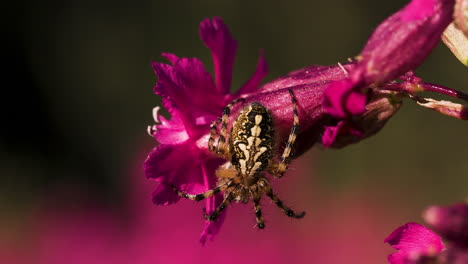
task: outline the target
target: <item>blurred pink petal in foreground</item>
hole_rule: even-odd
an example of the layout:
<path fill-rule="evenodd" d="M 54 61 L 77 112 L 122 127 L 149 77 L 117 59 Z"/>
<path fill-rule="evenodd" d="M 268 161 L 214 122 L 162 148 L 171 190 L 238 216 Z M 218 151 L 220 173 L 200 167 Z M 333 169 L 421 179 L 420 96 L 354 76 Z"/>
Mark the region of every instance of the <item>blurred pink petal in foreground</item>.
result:
<path fill-rule="evenodd" d="M 202 264 L 217 263 L 235 264 L 252 262 L 273 264 L 296 263 L 324 263 L 333 264 L 352 263 L 367 264 L 382 263 L 385 258 L 385 248 L 381 243 L 381 238 L 389 228 L 382 223 L 392 218 L 393 213 L 380 204 L 374 203 L 359 192 L 337 195 L 324 194 L 302 181 L 300 175 L 308 175 L 310 170 L 304 171 L 305 167 L 310 167 L 310 160 L 298 161 L 295 167 L 296 176 L 295 181 L 288 181 L 277 187 L 279 191 L 298 190 L 295 195 L 289 195 L 289 203 L 303 207 L 305 202 L 310 210 L 306 221 L 297 222 L 285 217 L 277 211 L 274 204 L 264 202 L 265 212 L 268 216 L 269 224 L 268 229 L 258 231 L 254 226 L 255 220 L 250 210 L 241 205 L 232 207 L 227 214 L 225 230 L 215 242 L 202 247 L 196 239 L 203 224 L 200 213 L 202 205 L 193 206 L 195 202 L 185 200 L 177 207 L 155 207 L 148 198 L 148 191 L 152 189 L 141 175 L 139 168 L 132 173 L 127 186 L 131 186 L 130 195 L 117 206 L 122 211 L 125 203 L 128 209 L 123 214 L 112 208 L 95 205 L 84 207 L 69 204 L 70 211 L 58 208 L 42 210 L 31 218 L 37 223 L 18 246 L 17 254 L 13 255 L 11 259 L 0 258 L 0 263 L 17 264 L 111 264 L 198 263 Z M 21 247 L 27 244 L 27 250 Z"/>

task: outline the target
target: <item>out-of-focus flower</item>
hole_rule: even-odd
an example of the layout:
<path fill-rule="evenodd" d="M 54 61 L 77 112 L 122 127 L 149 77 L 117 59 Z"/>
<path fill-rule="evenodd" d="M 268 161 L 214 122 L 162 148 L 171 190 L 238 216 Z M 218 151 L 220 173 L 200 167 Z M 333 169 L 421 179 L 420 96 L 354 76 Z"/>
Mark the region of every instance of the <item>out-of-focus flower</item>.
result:
<path fill-rule="evenodd" d="M 350 115 L 357 115 L 363 112 L 366 101 L 365 92 L 372 86 L 377 87 L 386 82 L 396 79 L 419 66 L 430 53 L 440 39 L 441 34 L 452 20 L 454 0 L 412 0 L 409 4 L 382 22 L 373 33 L 357 59 L 356 67 L 349 72 L 348 78 L 330 84 L 325 93 L 325 107 L 330 114 L 338 118 L 344 118 Z"/>
<path fill-rule="evenodd" d="M 466 0 L 456 0 L 455 8 L 454 13 L 454 21 L 457 27 L 464 33 L 467 38 L 468 36 L 468 1 Z"/>
<path fill-rule="evenodd" d="M 449 241 L 454 244 L 460 247 L 467 247 L 468 251 L 468 203 L 459 203 L 454 205 L 446 206 L 433 206 L 428 208 L 424 213 L 424 218 L 425 222 L 429 224 L 436 232 Z"/>
<path fill-rule="evenodd" d="M 463 31 L 457 28 L 454 23 L 451 23 L 444 32 L 442 36 L 442 40 L 446 45 L 458 59 L 461 62 L 466 66 L 468 66 L 468 39 L 467 34 L 465 35 Z M 468 3 L 467 7 L 468 8 Z"/>
<path fill-rule="evenodd" d="M 440 237 L 428 228 L 416 223 L 408 223 L 402 226 L 401 226 L 394 231 L 386 238 L 384 242 L 389 243 L 392 247 L 398 251 L 388 256 L 388 259 L 391 264 L 404 264 L 417 263 L 421 256 L 428 257 L 435 256 L 443 250 L 444 246 Z"/>
<path fill-rule="evenodd" d="M 398 228 L 391 235 L 384 240 L 399 251 L 388 256 L 388 259 L 391 264 L 463 264 L 468 263 L 468 203 L 461 203 L 450 206 L 433 206 L 428 208 L 423 215 L 425 220 L 437 233 L 437 234 L 422 225 L 414 223 L 409 223 Z M 446 240 L 445 247 L 442 243 L 442 239 Z"/>
<path fill-rule="evenodd" d="M 194 217 L 199 216 L 200 210 L 189 203 L 180 203 L 175 207 L 153 207 L 146 194 L 153 188 L 142 176 L 141 160 L 145 156 L 139 153 L 135 160 L 130 172 L 125 176 L 124 195 L 120 196 L 118 205 L 115 201 L 104 203 L 94 197 L 90 203 L 83 204 L 83 199 L 88 193 L 70 191 L 69 185 L 66 192 L 74 194 L 64 199 L 62 192 L 49 191 L 49 197 L 45 202 L 43 196 L 38 197 L 35 212 L 23 216 L 31 221 L 26 225 L 17 226 L 24 232 L 12 232 L 12 237 L 0 236 L 0 264 L 127 264 L 131 263 L 140 264 L 168 263 L 175 264 L 216 264 L 221 262 L 227 264 L 250 263 L 254 259 L 261 263 L 278 264 L 291 263 L 316 263 L 338 264 L 347 263 L 374 264 L 380 261 L 386 250 L 379 244 L 380 236 L 386 229 L 386 222 L 400 213 L 377 201 L 367 198 L 370 193 L 360 190 L 332 193 L 310 184 L 310 160 L 305 159 L 295 164 L 297 179 L 279 186 L 278 191 L 301 188 L 311 192 L 300 192 L 292 199 L 300 203 L 314 204 L 309 195 L 321 201 L 308 221 L 301 221 L 293 224 L 271 205 L 265 204 L 265 212 L 269 214 L 270 228 L 258 233 L 253 227 L 254 215 L 242 205 L 231 209 L 229 216 L 233 225 L 227 227 L 215 243 L 210 244 L 203 248 L 191 238 L 199 234 L 201 222 L 193 221 Z M 6 224 L 3 229 L 11 228 L 11 224 Z M 357 236 L 361 242 L 355 244 Z M 346 218 L 346 226 L 341 225 Z"/>

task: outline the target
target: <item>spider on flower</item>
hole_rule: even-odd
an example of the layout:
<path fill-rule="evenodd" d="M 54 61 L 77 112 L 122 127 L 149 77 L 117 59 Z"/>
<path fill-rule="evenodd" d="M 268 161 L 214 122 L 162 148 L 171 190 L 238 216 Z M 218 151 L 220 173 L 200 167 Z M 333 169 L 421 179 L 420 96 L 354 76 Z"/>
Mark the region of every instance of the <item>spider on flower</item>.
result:
<path fill-rule="evenodd" d="M 199 201 L 210 197 L 220 192 L 224 192 L 224 199 L 211 215 L 205 217 L 210 221 L 215 221 L 221 212 L 233 201 L 248 203 L 251 197 L 254 204 L 256 219 L 258 228 L 263 229 L 265 225 L 261 210 L 260 201 L 264 193 L 288 216 L 298 219 L 304 217 L 305 211 L 297 214 L 283 203 L 273 191 L 269 182 L 265 176 L 264 170 L 277 178 L 281 178 L 287 170 L 292 158 L 292 151 L 299 129 L 299 117 L 297 111 L 297 103 L 292 90 L 288 90 L 291 97 L 294 119 L 287 143 L 278 163 L 274 157 L 275 143 L 275 133 L 272 116 L 267 108 L 260 104 L 255 102 L 242 109 L 234 123 L 228 138 L 228 122 L 231 111 L 235 104 L 245 102 L 245 98 L 238 98 L 226 106 L 223 110 L 222 117 L 216 120 L 211 127 L 211 133 L 208 143 L 209 150 L 218 156 L 228 161 L 220 166 L 216 172 L 218 180 L 216 187 L 200 194 L 191 194 L 178 190 L 172 185 L 173 190 L 180 196 L 192 200 Z M 221 122 L 221 130 L 218 134 L 218 127 Z M 218 135 L 218 140 L 215 147 L 215 139 Z"/>

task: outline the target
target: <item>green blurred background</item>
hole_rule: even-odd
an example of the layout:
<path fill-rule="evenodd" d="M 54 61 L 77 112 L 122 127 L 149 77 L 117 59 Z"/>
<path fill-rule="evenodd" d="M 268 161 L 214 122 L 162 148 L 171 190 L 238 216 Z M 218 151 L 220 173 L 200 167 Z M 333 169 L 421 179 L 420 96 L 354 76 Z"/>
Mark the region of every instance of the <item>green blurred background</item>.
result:
<path fill-rule="evenodd" d="M 241 1 L 105 1 L 28 1 L 5 7 L 2 17 L 5 31 L 3 52 L 6 82 L 1 96 L 0 167 L 0 228 L 7 229 L 12 237 L 20 228 L 14 228 L 28 220 L 30 212 L 51 193 L 62 192 L 61 198 L 54 201 L 73 206 L 83 201 L 97 201 L 118 209 L 125 206 L 127 175 L 139 164 L 143 164 L 145 156 L 156 143 L 146 133 L 146 127 L 153 123 L 151 111 L 161 100 L 151 91 L 156 79 L 150 65 L 150 61 L 161 61 L 160 52 L 171 52 L 179 56 L 200 58 L 212 73 L 211 54 L 198 37 L 198 24 L 204 17 L 221 16 L 239 43 L 233 78 L 233 87 L 239 87 L 255 69 L 259 48 L 264 48 L 270 71 L 267 80 L 271 80 L 293 70 L 314 64 L 328 65 L 343 61 L 358 54 L 372 31 L 381 21 L 405 4 L 406 0 L 390 1 L 350 0 L 328 1 Z M 294 176 L 286 180 L 291 191 L 283 190 L 284 195 L 296 189 L 306 201 L 297 203 L 311 211 L 320 204 L 308 190 L 319 191 L 330 199 L 346 193 L 355 193 L 393 212 L 401 212 L 384 225 L 389 231 L 408 220 L 419 221 L 422 208 L 432 204 L 445 204 L 465 199 L 468 194 L 468 123 L 441 115 L 406 101 L 402 109 L 376 136 L 342 150 L 326 150 L 317 146 L 303 157 L 304 164 L 314 164 L 294 180 Z M 442 43 L 434 51 L 416 73 L 426 81 L 440 84 L 467 92 L 467 70 Z"/>

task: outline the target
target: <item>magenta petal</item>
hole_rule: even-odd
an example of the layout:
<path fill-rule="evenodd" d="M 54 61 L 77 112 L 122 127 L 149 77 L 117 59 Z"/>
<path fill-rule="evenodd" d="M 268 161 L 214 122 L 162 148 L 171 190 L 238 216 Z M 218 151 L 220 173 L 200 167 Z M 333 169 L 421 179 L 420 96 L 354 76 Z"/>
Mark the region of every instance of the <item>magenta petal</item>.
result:
<path fill-rule="evenodd" d="M 327 148 L 332 147 L 336 140 L 338 136 L 350 136 L 357 137 L 359 138 L 364 137 L 364 133 L 361 131 L 355 128 L 345 120 L 344 120 L 337 122 L 339 123 L 335 126 L 325 126 L 325 130 L 323 135 L 322 138 L 322 142 L 323 146 Z"/>
<path fill-rule="evenodd" d="M 205 185 L 206 190 L 210 189 L 216 185 L 216 178 L 214 177 L 216 169 L 221 165 L 224 161 L 220 159 L 213 159 L 206 161 L 202 164 L 202 168 Z M 224 220 L 225 216 L 227 210 L 225 209 L 218 217 L 215 221 L 211 222 L 210 221 L 206 221 L 204 229 L 200 237 L 200 242 L 203 246 L 208 238 L 212 239 L 219 231 Z M 214 196 L 206 199 L 206 204 L 205 211 L 208 216 L 213 213 L 217 207 L 221 204 L 224 199 L 224 194 L 218 194 Z"/>
<path fill-rule="evenodd" d="M 171 62 L 171 64 L 175 65 L 179 59 L 175 54 L 169 53 L 162 53 L 162 56 Z"/>
<path fill-rule="evenodd" d="M 367 99 L 366 95 L 360 92 L 356 92 L 352 91 L 349 95 L 345 103 L 346 109 L 351 115 L 359 115 L 365 112 L 366 99 Z"/>
<path fill-rule="evenodd" d="M 402 13 L 402 19 L 406 21 L 416 20 L 423 19 L 426 17 L 432 16 L 434 12 L 435 2 L 435 0 L 412 0 L 407 6 Z"/>
<path fill-rule="evenodd" d="M 171 186 L 168 186 L 162 183 L 160 183 L 155 189 L 152 194 L 152 200 L 155 205 L 158 205 L 165 206 L 173 204 L 177 202 L 182 198 L 176 194 L 172 189 Z"/>
<path fill-rule="evenodd" d="M 357 115 L 361 114 L 365 111 L 366 97 L 365 95 L 358 91 L 353 90 L 355 85 L 353 81 L 349 79 L 342 79 L 344 80 L 335 81 L 325 88 L 324 95 L 324 99 L 323 106 L 326 111 L 335 118 L 342 119 L 350 115 Z"/>
<path fill-rule="evenodd" d="M 431 256 L 439 253 L 445 248 L 440 237 L 429 229 L 417 223 L 408 223 L 394 230 L 383 242 L 389 243 L 392 247 L 398 251 L 388 256 L 388 259 L 391 264 L 400 264 L 411 263 L 411 261 L 415 261 L 419 256 Z"/>
<path fill-rule="evenodd" d="M 220 214 L 216 220 L 212 222 L 208 221 L 205 222 L 205 226 L 203 231 L 200 237 L 200 242 L 203 246 L 204 245 L 207 239 L 213 239 L 213 238 L 219 231 L 226 216 L 227 211 L 225 208 L 225 211 L 221 214 Z M 206 213 L 209 214 L 213 212 L 216 207 L 220 205 L 223 200 L 224 199 L 222 195 L 217 195 L 214 197 L 210 198 L 207 200 L 207 204 Z"/>
<path fill-rule="evenodd" d="M 360 59 L 357 67 L 362 73 L 362 79 L 359 80 L 366 86 L 370 84 L 380 84 L 395 79 L 409 71 L 413 70 L 421 64 L 440 40 L 441 34 L 453 19 L 454 0 L 414 0 L 402 9 L 388 18 L 378 26 L 369 39 L 359 57 Z"/>
<path fill-rule="evenodd" d="M 199 33 L 201 38 L 205 44 L 211 51 L 213 59 L 216 79 L 216 87 L 219 92 L 223 94 L 229 93 L 231 84 L 233 65 L 237 47 L 237 42 L 233 39 L 229 30 L 222 20 L 219 16 L 212 19 L 204 19 L 200 24 L 200 29 Z"/>
<path fill-rule="evenodd" d="M 167 170 L 164 163 L 160 161 L 167 160 L 170 156 L 173 150 L 172 146 L 166 145 L 159 145 L 152 150 L 145 161 L 144 166 L 144 171 L 146 178 L 153 179 L 157 180 L 164 176 L 163 171 Z"/>
<path fill-rule="evenodd" d="M 170 108 L 168 110 L 170 111 L 172 116 L 170 120 L 168 120 L 161 116 L 158 116 L 159 124 L 156 124 L 156 130 L 153 135 L 157 141 L 161 144 L 180 144 L 188 140 L 189 136 L 183 123 L 180 117 L 179 112 L 174 109 Z M 165 101 L 165 99 L 162 100 Z"/>
<path fill-rule="evenodd" d="M 154 92 L 162 97 L 178 108 L 181 112 L 186 113 L 195 114 L 198 112 L 204 113 L 213 111 L 212 107 L 218 110 L 217 104 L 207 104 L 207 98 L 219 98 L 219 95 L 216 91 L 211 75 L 205 69 L 201 61 L 195 58 L 179 58 L 166 56 L 175 63 L 173 66 L 161 63 L 153 62 L 152 65 L 155 72 L 158 77 L 158 80 L 154 88 Z M 220 100 L 212 100 L 216 102 Z M 169 107 L 165 105 L 167 109 Z"/>
<path fill-rule="evenodd" d="M 325 126 L 325 130 L 323 135 L 322 138 L 322 145 L 327 148 L 331 147 L 335 140 L 338 134 L 340 126 L 342 125 L 342 122 L 343 121 L 339 122 L 337 126 Z"/>
<path fill-rule="evenodd" d="M 189 141 L 185 143 L 176 145 L 163 144 L 157 147 L 151 151 L 144 165 L 145 173 L 146 177 L 157 180 L 160 183 L 153 194 L 153 200 L 158 204 L 169 204 L 179 199 L 174 196 L 175 192 L 170 188 L 173 185 L 180 190 L 191 193 L 200 193 L 206 190 L 205 185 L 205 180 L 202 173 L 200 156 L 204 154 Z"/>
<path fill-rule="evenodd" d="M 268 67 L 267 63 L 265 59 L 263 50 L 261 50 L 260 53 L 259 60 L 258 58 L 257 66 L 256 70 L 252 76 L 241 88 L 236 94 L 237 95 L 251 93 L 257 90 L 263 78 L 267 75 L 268 71 Z"/>

